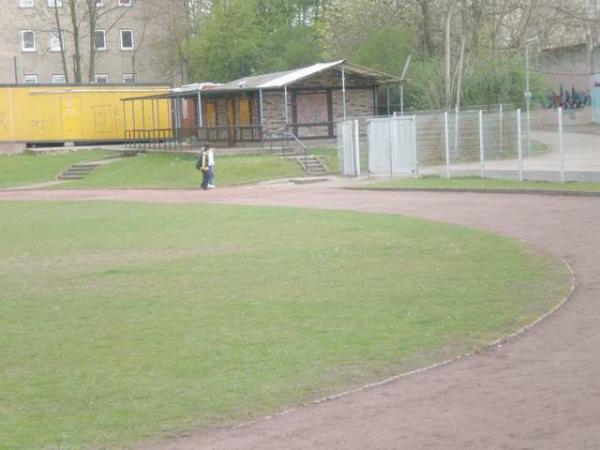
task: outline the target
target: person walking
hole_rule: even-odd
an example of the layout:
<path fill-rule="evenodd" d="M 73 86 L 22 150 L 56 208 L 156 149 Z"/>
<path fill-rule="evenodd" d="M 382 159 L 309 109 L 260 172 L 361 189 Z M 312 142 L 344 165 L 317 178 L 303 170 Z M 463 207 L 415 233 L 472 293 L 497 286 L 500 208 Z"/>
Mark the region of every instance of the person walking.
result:
<path fill-rule="evenodd" d="M 196 164 L 196 168 L 202 172 L 202 177 L 201 188 L 207 191 L 210 180 L 209 177 L 208 153 L 207 147 L 202 147 L 202 152 Z"/>
<path fill-rule="evenodd" d="M 214 181 L 214 176 L 215 178 L 214 171 L 215 160 L 214 157 L 214 149 L 210 147 L 207 151 L 207 168 L 208 177 L 207 188 L 209 189 L 213 189 L 215 188 Z"/>

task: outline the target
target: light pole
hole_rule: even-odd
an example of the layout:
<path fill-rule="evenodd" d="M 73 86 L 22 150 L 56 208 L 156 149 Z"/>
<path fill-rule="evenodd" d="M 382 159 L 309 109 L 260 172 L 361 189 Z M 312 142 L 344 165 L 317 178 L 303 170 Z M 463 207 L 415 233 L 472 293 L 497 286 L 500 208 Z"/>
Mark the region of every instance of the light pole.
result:
<path fill-rule="evenodd" d="M 525 41 L 525 60 L 526 82 L 526 89 L 525 93 L 526 105 L 526 140 L 525 155 L 528 156 L 530 149 L 530 105 L 532 94 L 530 88 L 529 61 L 529 46 L 538 42 L 540 38 L 535 37 L 529 39 Z"/>

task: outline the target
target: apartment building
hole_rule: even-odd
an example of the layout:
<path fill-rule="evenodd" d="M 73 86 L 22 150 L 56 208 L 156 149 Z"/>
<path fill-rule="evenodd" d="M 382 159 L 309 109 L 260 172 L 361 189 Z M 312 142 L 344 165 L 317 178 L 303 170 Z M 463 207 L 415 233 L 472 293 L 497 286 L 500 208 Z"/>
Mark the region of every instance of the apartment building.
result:
<path fill-rule="evenodd" d="M 176 40 L 185 26 L 185 0 L 95 0 L 95 10 L 90 14 L 87 0 L 2 0 L 2 10 L 0 14 L 0 83 L 23 84 L 73 83 L 77 82 L 142 84 L 157 83 L 181 84 L 186 81 Z"/>

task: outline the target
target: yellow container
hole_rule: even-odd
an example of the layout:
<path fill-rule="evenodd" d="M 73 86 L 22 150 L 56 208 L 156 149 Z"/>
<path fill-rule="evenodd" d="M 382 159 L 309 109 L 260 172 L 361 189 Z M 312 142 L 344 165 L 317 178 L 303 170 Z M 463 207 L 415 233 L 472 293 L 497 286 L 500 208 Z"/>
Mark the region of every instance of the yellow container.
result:
<path fill-rule="evenodd" d="M 167 129 L 171 127 L 171 115 L 169 103 L 165 101 L 136 101 L 133 112 L 131 102 L 121 102 L 124 98 L 144 97 L 167 94 L 170 89 L 166 86 L 71 86 L 0 86 L 0 141 L 36 143 L 43 142 L 77 142 L 122 141 L 125 137 L 125 122 L 132 127 L 132 113 L 136 113 L 136 129 Z M 140 127 L 142 116 L 146 125 Z"/>

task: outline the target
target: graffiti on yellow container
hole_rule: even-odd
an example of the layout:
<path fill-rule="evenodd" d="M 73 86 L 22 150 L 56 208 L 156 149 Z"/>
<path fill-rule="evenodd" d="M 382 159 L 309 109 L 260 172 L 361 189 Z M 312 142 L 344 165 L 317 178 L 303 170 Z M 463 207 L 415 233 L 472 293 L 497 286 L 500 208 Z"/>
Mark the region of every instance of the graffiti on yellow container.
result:
<path fill-rule="evenodd" d="M 168 87 L 151 87 L 137 86 L 133 87 L 101 86 L 96 85 L 69 87 L 64 85 L 55 87 L 25 86 L 0 86 L 0 141 L 47 142 L 74 141 L 116 141 L 125 139 L 126 114 L 123 110 L 123 99 L 163 94 L 168 92 Z M 160 119 L 147 127 L 170 128 L 171 112 L 166 102 L 160 107 Z M 149 117 L 153 111 L 152 101 L 147 103 L 134 113 L 145 114 Z M 131 118 L 126 121 L 131 125 Z"/>

